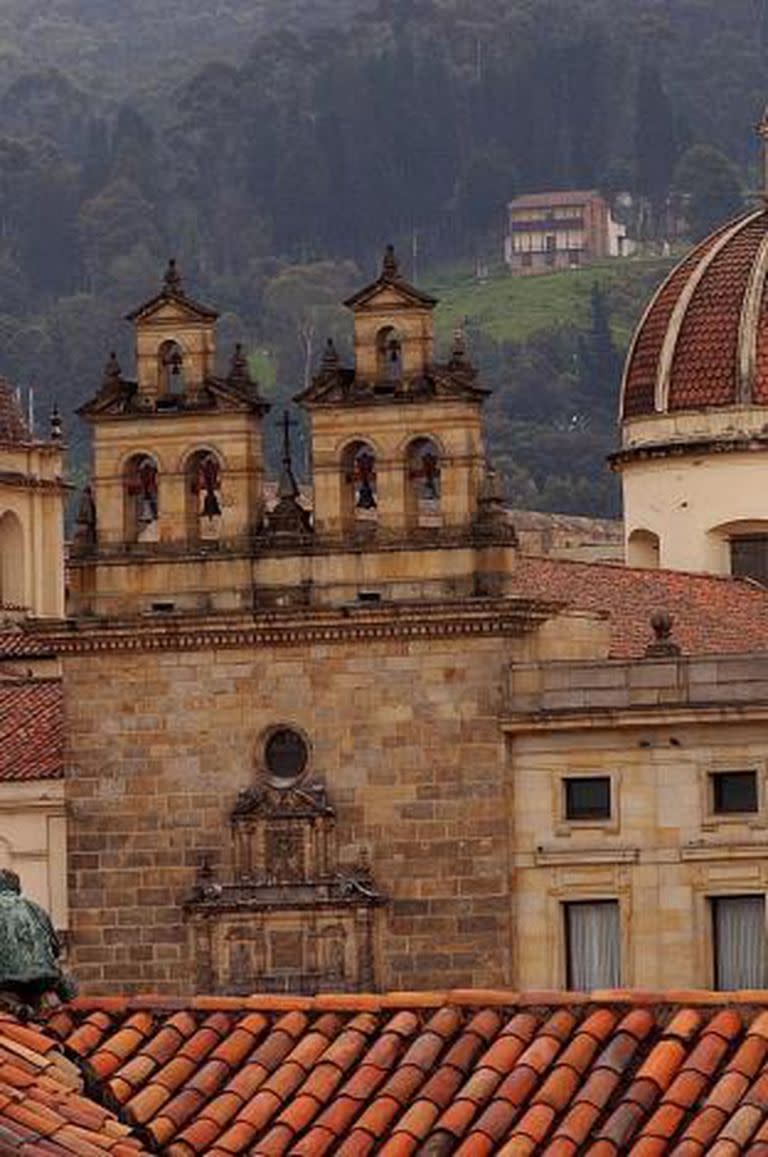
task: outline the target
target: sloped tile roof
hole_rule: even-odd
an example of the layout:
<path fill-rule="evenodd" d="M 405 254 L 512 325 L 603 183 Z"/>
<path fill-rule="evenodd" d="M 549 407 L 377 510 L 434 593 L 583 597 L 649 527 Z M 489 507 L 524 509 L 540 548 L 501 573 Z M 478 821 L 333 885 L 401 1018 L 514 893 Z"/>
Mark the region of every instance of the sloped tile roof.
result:
<path fill-rule="evenodd" d="M 62 777 L 64 734 L 63 701 L 61 682 L 56 679 L 0 679 L 0 781 L 19 780 L 36 780 Z"/>
<path fill-rule="evenodd" d="M 53 1036 L 21 1024 L 11 1016 L 0 1014 L 0 1154 L 17 1153 L 35 1157 L 135 1157 L 148 1152 L 114 1114 L 83 1095 L 83 1081 L 78 1067 L 66 1057 Z"/>
<path fill-rule="evenodd" d="M 685 654 L 735 653 L 768 649 L 768 590 L 751 581 L 702 574 L 545 558 L 521 557 L 515 565 L 510 584 L 512 594 L 562 602 L 573 607 L 606 614 L 610 621 L 611 634 L 610 655 L 616 658 L 642 657 L 647 644 L 654 640 L 649 620 L 655 611 L 668 610 L 673 618 L 673 638 Z"/>
<path fill-rule="evenodd" d="M 49 645 L 39 638 L 35 638 L 28 634 L 21 628 L 0 628 L 0 661 L 7 659 L 43 657 L 51 653 Z"/>
<path fill-rule="evenodd" d="M 79 999 L 49 1019 L 45 1032 L 60 1039 L 118 1110 L 121 1119 L 142 1129 L 157 1151 L 175 1157 L 293 1154 L 297 1157 L 412 1157 L 519 1157 L 523 1155 L 611 1157 L 701 1157 L 764 1157 L 768 1149 L 768 993 L 630 992 L 623 990 L 591 994 L 476 992 L 301 997 Z"/>

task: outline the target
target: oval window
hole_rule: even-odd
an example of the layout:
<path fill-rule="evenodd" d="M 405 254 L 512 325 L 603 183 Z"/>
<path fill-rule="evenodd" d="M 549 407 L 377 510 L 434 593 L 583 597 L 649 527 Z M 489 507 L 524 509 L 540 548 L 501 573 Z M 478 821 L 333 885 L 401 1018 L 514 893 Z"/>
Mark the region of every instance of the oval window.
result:
<path fill-rule="evenodd" d="M 306 741 L 300 733 L 288 727 L 279 727 L 272 732 L 265 743 L 264 754 L 266 769 L 278 786 L 287 785 L 298 779 L 303 773 L 307 765 L 309 754 Z"/>

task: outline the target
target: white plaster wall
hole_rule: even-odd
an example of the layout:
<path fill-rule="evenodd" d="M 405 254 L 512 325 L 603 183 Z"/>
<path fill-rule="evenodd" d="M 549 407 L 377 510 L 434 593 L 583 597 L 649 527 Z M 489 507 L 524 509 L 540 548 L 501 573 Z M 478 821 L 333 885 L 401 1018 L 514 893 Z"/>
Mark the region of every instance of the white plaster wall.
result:
<path fill-rule="evenodd" d="M 693 455 L 637 461 L 624 465 L 622 478 L 625 518 L 625 536 L 628 565 L 642 565 L 630 540 L 634 531 L 649 531 L 658 536 L 660 544 L 659 566 L 674 569 L 730 574 L 729 537 L 734 533 L 768 532 L 768 450 Z"/>
<path fill-rule="evenodd" d="M 63 781 L 44 780 L 33 782 L 0 782 L 0 868 L 11 868 L 19 874 L 25 895 L 43 906 L 49 913 L 56 928 L 62 930 L 68 929 L 68 916 L 66 882 L 66 824 Z"/>

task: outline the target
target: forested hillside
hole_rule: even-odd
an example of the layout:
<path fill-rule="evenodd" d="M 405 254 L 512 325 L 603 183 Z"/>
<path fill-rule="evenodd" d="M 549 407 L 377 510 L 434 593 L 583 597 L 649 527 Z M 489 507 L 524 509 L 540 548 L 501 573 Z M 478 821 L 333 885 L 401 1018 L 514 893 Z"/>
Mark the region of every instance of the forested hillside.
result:
<path fill-rule="evenodd" d="M 650 248 L 663 241 L 670 202 L 683 207 L 694 237 L 740 207 L 758 179 L 752 127 L 767 97 L 768 0 L 452 0 L 179 0 L 164 6 L 145 0 L 5 0 L 0 13 L 0 370 L 22 385 L 34 384 L 43 408 L 56 396 L 66 414 L 95 387 L 110 347 L 131 367 L 124 312 L 153 291 L 168 254 L 177 256 L 192 291 L 221 308 L 223 345 L 245 336 L 268 389 L 283 398 L 301 385 L 325 329 L 345 340 L 345 321 L 334 303 L 374 270 L 384 241 L 394 240 L 423 283 L 447 284 L 479 260 L 499 261 L 505 202 L 519 190 L 575 186 L 630 192 L 645 211 L 635 223 Z M 552 305 L 525 335 L 500 333 L 481 319 L 484 288 L 466 281 L 445 314 L 467 316 L 476 360 L 494 387 L 493 437 L 516 501 L 599 514 L 615 509 L 615 490 L 602 472 L 600 456 L 613 437 L 620 350 L 662 265 L 630 264 L 596 276 L 604 290 L 566 273 L 551 281 Z M 579 309 L 562 306 L 576 284 Z M 83 432 L 69 425 L 82 461 Z"/>

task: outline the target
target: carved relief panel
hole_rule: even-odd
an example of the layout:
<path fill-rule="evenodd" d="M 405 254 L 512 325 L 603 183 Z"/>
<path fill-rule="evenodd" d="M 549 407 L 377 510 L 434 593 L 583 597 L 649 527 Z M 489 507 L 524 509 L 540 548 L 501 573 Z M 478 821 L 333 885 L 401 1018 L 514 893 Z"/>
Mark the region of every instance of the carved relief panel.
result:
<path fill-rule="evenodd" d="M 206 864 L 199 873 L 196 887 L 186 904 L 197 986 L 200 991 L 239 993 L 262 991 L 311 992 L 323 990 L 348 991 L 375 988 L 375 949 L 376 913 L 384 898 L 377 891 L 366 857 L 344 872 L 337 862 L 334 812 L 321 785 L 279 787 L 269 784 L 242 791 L 231 813 L 233 880 L 220 883 Z"/>

